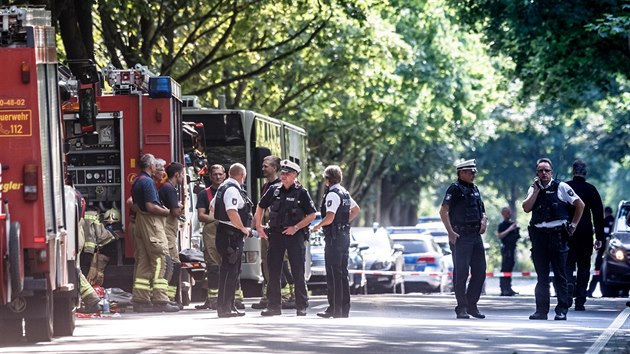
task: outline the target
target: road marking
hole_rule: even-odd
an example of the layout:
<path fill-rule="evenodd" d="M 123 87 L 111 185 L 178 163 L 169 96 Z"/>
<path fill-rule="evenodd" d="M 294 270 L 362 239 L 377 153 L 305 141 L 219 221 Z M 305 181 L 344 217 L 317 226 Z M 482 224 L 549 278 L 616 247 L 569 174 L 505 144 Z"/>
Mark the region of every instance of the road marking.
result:
<path fill-rule="evenodd" d="M 593 344 L 586 352 L 586 354 L 593 354 L 600 353 L 615 332 L 623 325 L 630 314 L 630 308 L 626 307 L 617 317 L 611 324 L 597 339 Z"/>

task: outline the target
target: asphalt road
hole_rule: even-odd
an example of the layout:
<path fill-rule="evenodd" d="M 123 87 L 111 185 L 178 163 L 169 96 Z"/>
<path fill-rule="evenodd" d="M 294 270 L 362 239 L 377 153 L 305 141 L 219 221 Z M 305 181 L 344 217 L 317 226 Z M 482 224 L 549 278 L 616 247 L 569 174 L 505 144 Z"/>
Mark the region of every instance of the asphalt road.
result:
<path fill-rule="evenodd" d="M 276 353 L 280 352 L 303 353 L 450 353 L 460 352 L 481 353 L 571 353 L 627 352 L 630 308 L 626 309 L 626 299 L 590 299 L 585 312 L 569 311 L 568 321 L 530 321 L 527 316 L 534 311 L 534 298 L 528 294 L 511 297 L 484 295 L 479 305 L 481 311 L 487 315 L 486 319 L 456 320 L 453 309 L 455 302 L 453 295 L 426 294 L 384 295 L 353 296 L 351 317 L 346 319 L 321 319 L 314 314 L 326 308 L 326 300 L 322 295 L 311 298 L 308 317 L 296 317 L 294 310 L 285 310 L 282 316 L 267 318 L 248 306 L 257 299 L 247 299 L 247 316 L 239 318 L 218 319 L 215 312 L 190 308 L 175 314 L 140 314 L 128 313 L 111 317 L 78 319 L 74 337 L 55 338 L 51 343 L 17 343 L 0 348 L 1 353 L 196 353 L 221 352 Z"/>

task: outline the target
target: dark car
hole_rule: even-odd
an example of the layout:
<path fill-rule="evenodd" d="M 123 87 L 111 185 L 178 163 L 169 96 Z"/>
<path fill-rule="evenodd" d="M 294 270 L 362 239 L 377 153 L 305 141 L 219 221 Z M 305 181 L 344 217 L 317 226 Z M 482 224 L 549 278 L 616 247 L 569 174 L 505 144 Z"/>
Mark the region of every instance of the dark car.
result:
<path fill-rule="evenodd" d="M 604 297 L 614 297 L 619 296 L 620 291 L 628 291 L 630 287 L 630 201 L 621 201 L 619 205 L 617 214 L 609 242 L 604 253 L 601 269 L 601 279 L 600 288 L 601 292 Z"/>
<path fill-rule="evenodd" d="M 310 233 L 310 254 L 311 258 L 310 277 L 307 282 L 308 289 L 314 294 L 325 294 L 327 289 L 324 251 L 325 247 L 325 242 L 323 233 L 320 229 L 319 231 Z M 350 292 L 354 294 L 365 293 L 367 281 L 364 273 L 365 267 L 362 252 L 370 247 L 364 244 L 359 245 L 359 243 L 351 239 L 349 250 L 349 256 L 348 263 Z M 311 224 L 312 227 L 321 220 L 321 216 L 317 212 L 317 217 Z"/>
<path fill-rule="evenodd" d="M 366 251 L 362 252 L 365 263 L 365 269 L 369 272 L 366 276 L 368 292 L 373 293 L 389 292 L 400 293 L 404 282 L 402 274 L 404 263 L 403 253 L 404 247 L 394 243 L 387 231 L 383 228 L 356 227 L 350 230 L 355 240 L 360 244 L 365 244 L 370 247 Z"/>

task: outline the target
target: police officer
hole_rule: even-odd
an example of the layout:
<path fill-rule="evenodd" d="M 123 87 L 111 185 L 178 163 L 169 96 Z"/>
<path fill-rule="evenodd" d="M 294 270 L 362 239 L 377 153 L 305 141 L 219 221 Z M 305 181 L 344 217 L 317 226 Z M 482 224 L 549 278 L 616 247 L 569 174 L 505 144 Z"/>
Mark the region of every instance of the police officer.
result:
<path fill-rule="evenodd" d="M 166 278 L 169 283 L 167 292 L 171 302 L 176 300 L 180 277 L 181 263 L 179 259 L 179 253 L 177 245 L 177 235 L 179 227 L 179 219 L 183 212 L 183 205 L 180 200 L 179 193 L 177 188 L 183 184 L 185 178 L 185 174 L 183 165 L 174 161 L 166 167 L 167 180 L 160 188 L 158 192 L 162 204 L 170 211 L 165 223 L 165 232 L 168 243 L 169 254 L 167 257 L 167 270 Z"/>
<path fill-rule="evenodd" d="M 246 175 L 246 169 L 241 163 L 235 163 L 229 169 L 229 178 L 221 184 L 211 204 L 215 218 L 220 222 L 217 226 L 216 248 L 221 257 L 221 262 L 219 274 L 219 287 L 217 303 L 217 313 L 219 318 L 243 316 L 245 312 L 238 312 L 235 306 L 235 292 L 238 285 L 244 241 L 242 240 L 250 234 L 251 212 L 253 205 L 242 188 Z"/>
<path fill-rule="evenodd" d="M 155 174 L 156 160 L 152 154 L 144 154 L 140 160 L 140 166 L 142 170 L 132 185 L 132 194 L 133 202 L 137 211 L 135 219 L 135 228 L 136 246 L 137 264 L 134 282 L 132 300 L 135 312 L 175 312 L 179 311 L 179 307 L 170 303 L 167 294 L 168 283 L 165 278 L 166 270 L 166 257 L 168 253 L 168 244 L 165 233 L 164 228 L 166 218 L 170 213 L 169 209 L 163 207 L 159 200 L 158 192 L 150 175 Z"/>
<path fill-rule="evenodd" d="M 262 174 L 266 181 L 261 188 L 261 192 L 260 195 L 264 195 L 271 185 L 280 183 L 280 180 L 278 176 L 281 161 L 279 157 L 272 155 L 264 157 L 262 165 Z M 267 292 L 269 276 L 267 257 L 269 242 L 267 238 L 261 238 L 261 264 L 264 281 L 263 282 L 261 300 L 257 303 L 252 304 L 252 308 L 261 310 L 267 308 L 268 302 Z M 262 217 L 262 225 L 267 225 L 269 218 L 269 209 L 266 209 Z"/>
<path fill-rule="evenodd" d="M 569 250 L 567 260 L 567 270 L 569 302 L 570 308 L 575 296 L 575 311 L 584 311 L 591 265 L 591 258 L 594 248 L 598 250 L 605 239 L 604 226 L 604 209 L 600 195 L 595 186 L 586 181 L 587 170 L 584 161 L 576 160 L 572 165 L 573 179 L 567 183 L 581 199 L 585 205 L 583 213 L 573 235 L 569 240 Z M 597 241 L 593 242 L 593 230 L 595 231 Z M 573 213 L 573 207 L 569 214 L 570 218 Z M 577 275 L 573 275 L 577 268 Z"/>
<path fill-rule="evenodd" d="M 532 214 L 528 229 L 532 246 L 531 250 L 532 258 L 537 275 L 537 283 L 535 288 L 536 310 L 528 319 L 533 320 L 547 320 L 550 304 L 550 295 L 549 280 L 550 264 L 554 274 L 554 285 L 557 296 L 557 303 L 554 320 L 566 320 L 566 314 L 569 306 L 568 301 L 566 266 L 568 248 L 567 243 L 568 237 L 572 235 L 582 215 L 584 208 L 584 204 L 577 194 L 565 183 L 552 179 L 552 162 L 547 158 L 540 158 L 536 164 L 536 176 L 522 205 L 524 212 Z M 569 208 L 572 204 L 576 208 L 571 221 L 568 225 L 569 215 Z"/>
<path fill-rule="evenodd" d="M 469 315 L 481 319 L 486 317 L 479 312 L 477 305 L 485 280 L 486 264 L 484 247 L 481 235 L 485 232 L 487 225 L 487 218 L 485 212 L 485 207 L 478 189 L 473 182 L 477 171 L 475 159 L 471 159 L 456 164 L 458 180 L 448 187 L 439 213 L 442 221 L 448 233 L 450 247 L 453 255 L 454 269 L 454 288 L 457 304 L 455 310 L 457 319 L 468 319 Z M 470 282 L 466 288 L 469 271 L 470 271 Z"/>
<path fill-rule="evenodd" d="M 350 308 L 350 295 L 348 277 L 348 263 L 350 239 L 350 223 L 358 216 L 360 209 L 347 190 L 341 186 L 342 178 L 342 172 L 340 167 L 336 165 L 330 165 L 324 169 L 324 176 L 326 188 L 321 207 L 321 214 L 325 216 L 318 224 L 313 227 L 313 232 L 323 228 L 325 239 L 325 260 L 327 291 L 327 295 L 329 306 L 324 312 L 317 313 L 318 317 L 329 318 L 348 317 Z"/>
<path fill-rule="evenodd" d="M 307 191 L 295 180 L 301 170 L 298 164 L 288 160 L 282 160 L 280 169 L 281 173 L 281 183 L 271 186 L 260 200 L 255 215 L 255 224 L 260 236 L 264 238 L 269 238 L 268 261 L 269 270 L 268 299 L 267 310 L 260 312 L 264 316 L 273 316 L 281 314 L 281 293 L 280 289 L 282 268 L 285 251 L 287 251 L 292 275 L 295 283 L 296 299 L 296 315 L 305 317 L 308 300 L 304 276 L 305 248 L 305 241 L 307 237 L 307 228 L 315 217 L 316 211 L 314 204 Z M 267 232 L 263 229 L 261 221 L 265 208 L 270 208 L 269 228 Z"/>
<path fill-rule="evenodd" d="M 520 237 L 519 232 L 519 228 L 515 221 L 510 220 L 512 213 L 509 207 L 504 207 L 501 211 L 503 221 L 498 225 L 497 236 L 501 241 L 501 253 L 502 257 L 501 272 L 512 272 L 516 261 L 516 248 L 517 242 Z M 505 276 L 500 278 L 500 284 L 501 296 L 512 296 L 519 294 L 512 289 L 512 277 L 507 277 Z"/>

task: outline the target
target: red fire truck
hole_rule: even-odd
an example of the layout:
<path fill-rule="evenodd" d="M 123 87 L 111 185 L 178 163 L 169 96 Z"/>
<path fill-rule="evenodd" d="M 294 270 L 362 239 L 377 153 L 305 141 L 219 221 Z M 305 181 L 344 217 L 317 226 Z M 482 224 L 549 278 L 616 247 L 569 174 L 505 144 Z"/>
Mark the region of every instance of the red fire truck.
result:
<path fill-rule="evenodd" d="M 98 251 L 109 257 L 109 264 L 105 267 L 104 287 L 117 287 L 131 292 L 134 259 L 133 245 L 125 231 L 130 211 L 125 202 L 131 195 L 132 184 L 139 172 L 139 158 L 147 152 L 168 162 L 179 162 L 186 165 L 185 155 L 192 151 L 197 131 L 195 125 L 187 125 L 182 122 L 182 106 L 180 86 L 168 76 L 156 76 L 145 67 L 138 65 L 131 69 L 121 70 L 106 66 L 99 74 L 93 64 L 79 65 L 79 69 L 77 89 L 70 95 L 78 97 L 79 105 L 66 104 L 63 112 L 64 132 L 69 143 L 67 156 L 68 172 L 74 186 L 85 199 L 87 209 L 97 212 L 116 236 L 116 240 L 104 246 Z M 200 263 L 188 263 L 183 265 L 180 279 L 184 284 L 178 288 L 188 294 L 178 294 L 184 304 L 188 303 L 192 273 L 198 278 L 203 277 L 204 265 Z M 187 215 L 178 238 L 179 251 L 191 248 L 191 217 Z M 179 191 L 182 203 L 190 214 L 193 210 L 187 190 L 181 186 Z M 82 269 L 89 269 L 89 261 L 82 260 Z"/>
<path fill-rule="evenodd" d="M 0 340 L 19 340 L 24 333 L 29 341 L 50 341 L 53 335 L 72 335 L 74 328 L 74 313 L 78 300 L 78 271 L 76 263 L 76 199 L 74 189 L 64 184 L 63 126 L 60 111 L 54 28 L 50 24 L 50 13 L 41 8 L 0 8 L 0 65 L 3 74 L 0 84 L 0 256 Z"/>

